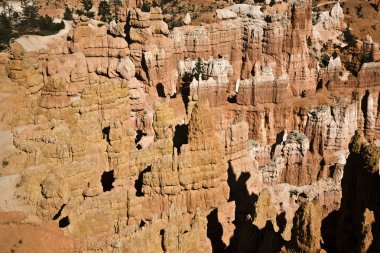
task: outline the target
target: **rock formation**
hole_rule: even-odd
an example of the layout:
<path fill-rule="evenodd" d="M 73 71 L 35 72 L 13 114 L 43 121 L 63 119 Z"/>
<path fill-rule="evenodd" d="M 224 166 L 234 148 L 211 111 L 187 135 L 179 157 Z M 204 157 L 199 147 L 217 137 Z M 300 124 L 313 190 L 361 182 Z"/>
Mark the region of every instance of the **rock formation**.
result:
<path fill-rule="evenodd" d="M 339 222 L 337 238 L 337 251 L 342 252 L 349 250 L 353 252 L 375 252 L 379 250 L 379 245 L 378 236 L 379 232 L 377 223 L 378 221 L 378 198 L 375 193 L 378 186 L 379 174 L 379 149 L 372 144 L 367 144 L 361 135 L 358 131 L 351 140 L 350 147 L 351 152 L 344 170 L 344 175 L 342 181 L 342 197 L 341 216 Z"/>
<path fill-rule="evenodd" d="M 136 2 L 122 8 L 119 23 L 99 24 L 83 16 L 74 19 L 72 28 L 65 37 L 49 44 L 48 49 L 27 50 L 22 41 L 12 44 L 9 51 L 0 54 L 0 129 L 2 169 L 0 181 L 10 186 L 0 194 L 0 214 L 11 220 L 16 211 L 26 215 L 20 220 L 34 227 L 54 226 L 65 234 L 58 234 L 53 230 L 46 234 L 69 242 L 68 252 L 238 252 L 363 252 L 379 250 L 378 184 L 379 106 L 379 46 L 369 38 L 357 47 L 345 50 L 339 35 L 345 27 L 343 10 L 338 1 L 329 12 L 321 14 L 313 25 L 312 0 L 265 1 L 262 5 L 238 4 L 217 10 L 213 15 L 216 22 L 195 26 L 189 11 L 182 21 L 183 25 L 169 30 L 160 7 L 152 7 L 149 12 L 129 7 L 142 4 Z M 345 53 L 350 50 L 357 52 L 358 56 L 369 56 L 356 73 L 349 67 L 356 62 Z M 363 131 L 362 136 L 357 135 L 350 141 L 356 130 Z M 339 229 L 338 237 L 332 231 Z"/>

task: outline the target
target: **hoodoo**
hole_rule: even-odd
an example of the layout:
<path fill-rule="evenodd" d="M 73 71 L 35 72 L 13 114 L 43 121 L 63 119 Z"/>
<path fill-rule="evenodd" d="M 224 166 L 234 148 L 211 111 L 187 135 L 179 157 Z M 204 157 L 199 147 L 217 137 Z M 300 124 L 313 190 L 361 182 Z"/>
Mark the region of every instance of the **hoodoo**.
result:
<path fill-rule="evenodd" d="M 2 1 L 0 8 L 0 171 L 0 244 L 3 252 L 147 252 L 264 253 L 380 252 L 380 176 L 379 172 L 380 146 L 380 24 L 379 1 L 274 0 L 270 1 L 195 0 L 127 1 L 72 0 L 68 1 Z"/>

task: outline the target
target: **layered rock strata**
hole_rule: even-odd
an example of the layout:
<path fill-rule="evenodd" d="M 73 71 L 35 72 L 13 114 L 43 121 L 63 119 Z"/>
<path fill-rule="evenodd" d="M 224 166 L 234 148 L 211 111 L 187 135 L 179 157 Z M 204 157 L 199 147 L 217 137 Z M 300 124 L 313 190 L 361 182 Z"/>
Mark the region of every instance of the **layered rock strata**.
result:
<path fill-rule="evenodd" d="M 11 195 L 1 194 L 2 199 L 22 202 L 18 207 L 31 213 L 39 223 L 53 221 L 73 242 L 75 252 L 208 252 L 229 250 L 233 252 L 321 252 L 321 224 L 340 208 L 343 183 L 342 230 L 353 230 L 339 240 L 338 248 L 343 252 L 347 250 L 345 242 L 360 239 L 360 244 L 351 246 L 361 252 L 377 247 L 377 198 L 373 194 L 377 170 L 374 166 L 363 172 L 352 172 L 349 141 L 356 129 L 362 129 L 366 138 L 376 144 L 378 140 L 379 66 L 377 62 L 365 63 L 357 75 L 339 75 L 344 69 L 340 57 L 331 59 L 327 67 L 320 70 L 307 40 L 313 35 L 311 1 L 286 1 L 276 1 L 259 6 L 240 4 L 216 12 L 218 23 L 192 26 L 189 20 L 182 26 L 169 31 L 160 8 L 151 8 L 150 12 L 133 9 L 124 14 L 125 31 L 114 25 L 97 26 L 84 17 L 74 20 L 74 26 L 67 37 L 40 51 L 26 51 L 20 43 L 12 44 L 9 54 L 0 54 L 2 129 L 11 131 L 10 153 L 2 153 L 4 175 L 15 175 L 18 181 Z M 343 29 L 339 2 L 323 23 L 325 28 Z M 369 198 L 363 202 L 355 195 L 344 195 L 356 189 Z M 361 50 L 375 54 L 376 45 L 368 42 Z M 354 197 L 359 209 L 346 209 Z M 370 156 L 363 145 L 364 155 Z M 365 180 L 367 189 L 360 186 Z"/>

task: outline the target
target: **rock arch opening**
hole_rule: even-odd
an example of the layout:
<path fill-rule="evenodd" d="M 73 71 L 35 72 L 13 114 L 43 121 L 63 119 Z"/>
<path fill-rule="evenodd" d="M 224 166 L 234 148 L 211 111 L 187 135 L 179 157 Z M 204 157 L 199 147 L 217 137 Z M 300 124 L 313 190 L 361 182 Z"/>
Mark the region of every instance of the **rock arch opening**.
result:
<path fill-rule="evenodd" d="M 139 151 L 140 149 L 141 151 L 142 147 L 139 143 L 144 136 L 146 136 L 148 135 L 141 130 L 137 130 L 136 133 L 135 141 L 136 147 Z"/>
<path fill-rule="evenodd" d="M 173 144 L 175 148 L 177 148 L 179 155 L 181 152 L 181 148 L 183 144 L 187 144 L 188 142 L 188 125 L 184 124 L 180 125 L 175 126 L 175 130 L 173 140 Z"/>
<path fill-rule="evenodd" d="M 59 226 L 60 228 L 64 228 L 68 226 L 69 224 L 70 226 L 70 220 L 68 216 L 67 216 L 63 217 L 63 218 L 59 220 Z"/>
<path fill-rule="evenodd" d="M 105 140 L 109 143 L 110 143 L 110 128 L 109 126 L 102 129 L 102 138 Z"/>
<path fill-rule="evenodd" d="M 103 188 L 103 192 L 111 191 L 114 187 L 113 186 L 113 182 L 115 181 L 114 174 L 114 170 L 110 170 L 112 171 L 106 171 L 102 174 L 101 179 L 102 186 Z"/>
<path fill-rule="evenodd" d="M 236 104 L 237 102 L 237 95 L 235 94 L 233 95 L 228 97 L 227 99 L 228 103 Z"/>
<path fill-rule="evenodd" d="M 156 85 L 156 88 L 158 96 L 161 97 L 165 98 L 166 97 L 165 93 L 165 89 L 163 85 L 163 84 L 160 83 Z"/>

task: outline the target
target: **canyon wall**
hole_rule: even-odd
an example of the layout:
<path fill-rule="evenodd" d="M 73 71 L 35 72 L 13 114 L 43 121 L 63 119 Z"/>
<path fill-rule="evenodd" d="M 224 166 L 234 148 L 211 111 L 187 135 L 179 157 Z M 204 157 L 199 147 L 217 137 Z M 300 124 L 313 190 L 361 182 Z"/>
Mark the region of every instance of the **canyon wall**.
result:
<path fill-rule="evenodd" d="M 8 201 L 7 211 L 25 210 L 40 223 L 53 221 L 73 243 L 74 252 L 323 252 L 323 222 L 341 208 L 343 231 L 352 228 L 353 232 L 342 237 L 337 247 L 344 253 L 347 240 L 363 238 L 364 244 L 354 246 L 367 250 L 370 244 L 376 250 L 377 214 L 376 183 L 376 171 L 353 170 L 349 145 L 355 130 L 360 129 L 368 140 L 377 144 L 380 96 L 377 80 L 380 67 L 378 63 L 365 63 L 357 75 L 345 78 L 339 73 L 343 68 L 337 60 L 322 69 L 311 55 L 312 49 L 307 40 L 313 35 L 311 0 L 290 0 L 256 6 L 243 4 L 231 6 L 215 13 L 220 22 L 193 27 L 190 20 L 170 31 L 158 6 L 145 13 L 138 9 L 126 9 L 125 18 L 118 25 L 122 30 L 81 17 L 76 18 L 69 33 L 50 44 L 48 50 L 29 50 L 21 43 L 12 44 L 9 52 L 0 54 L 2 131 L 11 133 L 12 152 L 2 155 L 4 176 L 12 175 L 17 178 L 12 195 L 3 197 Z M 368 195 L 368 200 L 362 200 L 348 193 L 358 187 L 357 191 Z M 346 208 L 352 201 L 356 201 L 358 210 Z M 347 222 L 353 216 L 360 220 Z"/>

